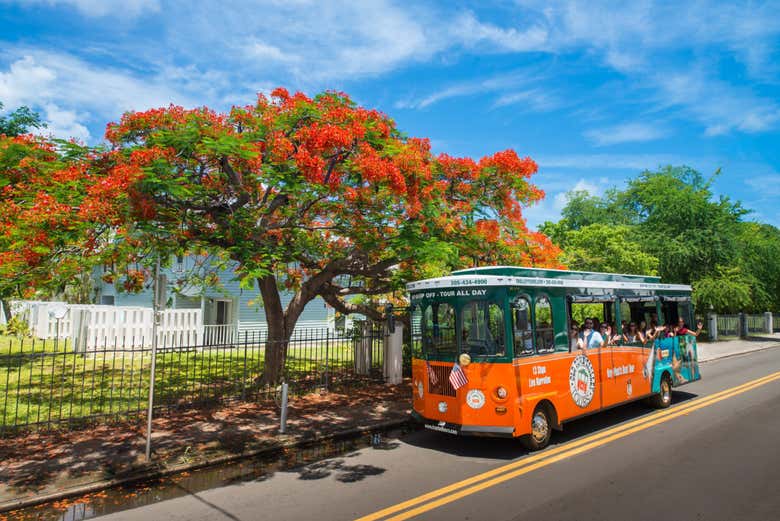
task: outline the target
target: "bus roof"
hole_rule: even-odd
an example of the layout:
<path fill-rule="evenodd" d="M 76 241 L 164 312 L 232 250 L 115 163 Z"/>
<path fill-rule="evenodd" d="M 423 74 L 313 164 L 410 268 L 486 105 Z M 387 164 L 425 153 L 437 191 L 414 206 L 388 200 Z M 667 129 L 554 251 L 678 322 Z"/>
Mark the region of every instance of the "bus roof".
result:
<path fill-rule="evenodd" d="M 634 290 L 676 292 L 688 294 L 692 291 L 689 285 L 660 283 L 660 277 L 648 276 L 600 273 L 504 266 L 495 266 L 454 271 L 453 275 L 408 283 L 406 287 L 409 292 L 415 292 L 433 289 L 482 286 L 516 286 Z"/>
<path fill-rule="evenodd" d="M 497 275 L 523 277 L 534 277 L 577 280 L 612 281 L 641 282 L 660 283 L 660 277 L 648 275 L 606 273 L 602 272 L 576 271 L 548 268 L 538 268 L 514 266 L 486 266 L 453 271 L 451 275 L 467 275 L 471 274 L 488 275 Z"/>

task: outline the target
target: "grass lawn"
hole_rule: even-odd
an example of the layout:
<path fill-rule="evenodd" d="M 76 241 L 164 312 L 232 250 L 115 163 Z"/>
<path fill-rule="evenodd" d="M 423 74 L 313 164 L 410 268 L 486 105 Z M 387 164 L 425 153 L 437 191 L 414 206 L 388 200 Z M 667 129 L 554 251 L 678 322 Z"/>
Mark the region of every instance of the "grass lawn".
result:
<path fill-rule="evenodd" d="M 151 364 L 151 349 L 98 351 L 87 353 L 66 352 L 64 342 L 23 340 L 0 336 L 0 430 L 37 423 L 85 419 L 100 416 L 119 416 L 146 409 L 147 404 Z M 233 347 L 207 347 L 199 349 L 167 349 L 158 351 L 155 385 L 155 403 L 159 405 L 174 405 L 179 403 L 230 397 L 252 397 L 269 389 L 261 389 L 258 383 L 266 354 L 263 346 L 240 345 Z M 353 346 L 349 340 L 330 340 L 327 345 L 320 343 L 292 344 L 287 351 L 286 378 L 294 391 L 304 392 L 322 382 L 325 368 L 334 379 L 351 374 L 353 366 Z M 381 362 L 381 341 L 373 343 L 374 366 Z"/>

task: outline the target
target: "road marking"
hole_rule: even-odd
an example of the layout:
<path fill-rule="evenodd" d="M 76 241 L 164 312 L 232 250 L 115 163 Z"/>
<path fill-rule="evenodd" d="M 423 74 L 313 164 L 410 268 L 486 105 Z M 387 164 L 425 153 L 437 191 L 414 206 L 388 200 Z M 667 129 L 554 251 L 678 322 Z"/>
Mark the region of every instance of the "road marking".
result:
<path fill-rule="evenodd" d="M 710 395 L 684 403 L 678 406 L 647 415 L 643 417 L 542 452 L 452 484 L 389 507 L 360 518 L 355 521 L 374 521 L 386 518 L 386 521 L 402 521 L 479 491 L 559 461 L 678 417 L 753 389 L 770 382 L 780 379 L 780 371 L 774 373 Z M 423 503 L 423 505 L 391 518 L 386 517 Z M 452 492 L 450 496 L 434 500 Z"/>

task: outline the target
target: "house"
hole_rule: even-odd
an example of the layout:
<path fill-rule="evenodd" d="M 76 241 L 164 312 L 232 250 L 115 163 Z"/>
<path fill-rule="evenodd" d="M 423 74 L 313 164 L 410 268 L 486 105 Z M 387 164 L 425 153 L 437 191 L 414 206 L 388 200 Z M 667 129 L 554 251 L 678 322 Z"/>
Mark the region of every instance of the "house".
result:
<path fill-rule="evenodd" d="M 263 331 L 267 329 L 265 314 L 256 281 L 251 290 L 241 288 L 233 267 L 216 267 L 204 257 L 188 256 L 175 258 L 172 267 L 160 270 L 167 280 L 167 309 L 201 309 L 204 329 L 207 336 L 219 338 L 232 338 L 237 333 L 247 331 Z M 151 287 L 137 293 L 128 293 L 117 288 L 115 283 L 102 280 L 105 268 L 96 272 L 96 304 L 119 306 L 152 307 L 153 291 Z M 318 298 L 307 304 L 296 325 L 296 330 L 334 326 L 334 312 L 322 299 Z M 216 273 L 220 282 L 212 287 L 200 284 L 187 284 L 177 289 L 177 282 L 203 276 L 207 273 Z M 282 301 L 285 306 L 293 297 L 292 293 L 281 293 Z"/>

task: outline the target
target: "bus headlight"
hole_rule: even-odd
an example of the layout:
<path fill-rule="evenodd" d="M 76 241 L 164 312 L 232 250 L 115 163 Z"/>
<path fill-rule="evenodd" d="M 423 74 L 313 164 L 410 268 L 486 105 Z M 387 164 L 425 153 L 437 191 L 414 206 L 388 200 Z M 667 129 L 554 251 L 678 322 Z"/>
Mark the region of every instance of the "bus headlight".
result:
<path fill-rule="evenodd" d="M 466 353 L 464 353 L 459 356 L 459 364 L 463 367 L 464 367 L 468 366 L 471 362 L 471 356 Z"/>
<path fill-rule="evenodd" d="M 500 386 L 496 388 L 495 393 L 496 397 L 499 399 L 503 400 L 507 398 L 508 394 L 507 390 L 504 387 Z"/>

